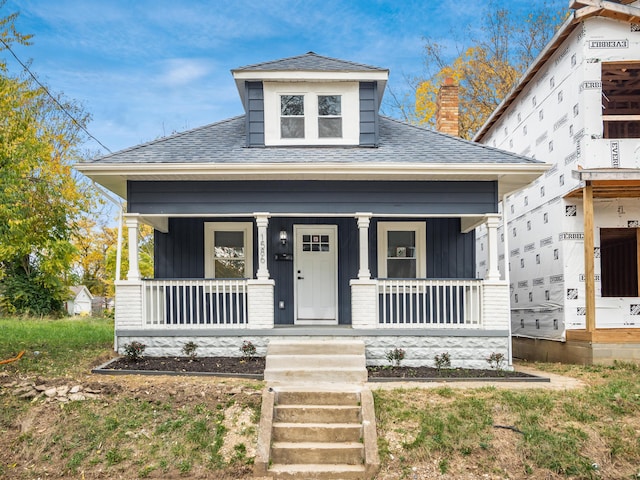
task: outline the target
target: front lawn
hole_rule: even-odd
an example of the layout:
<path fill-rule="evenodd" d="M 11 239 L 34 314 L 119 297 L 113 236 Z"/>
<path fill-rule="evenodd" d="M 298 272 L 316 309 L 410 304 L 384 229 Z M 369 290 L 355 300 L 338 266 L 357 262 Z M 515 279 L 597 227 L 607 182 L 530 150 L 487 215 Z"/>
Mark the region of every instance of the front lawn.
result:
<path fill-rule="evenodd" d="M 15 357 L 24 349 L 24 354 L 20 360 L 2 366 L 2 371 L 51 376 L 70 376 L 85 372 L 94 366 L 97 359 L 102 358 L 107 359 L 112 353 L 114 329 L 113 320 L 100 318 L 36 319 L 26 318 L 0 318 L 0 361 Z"/>

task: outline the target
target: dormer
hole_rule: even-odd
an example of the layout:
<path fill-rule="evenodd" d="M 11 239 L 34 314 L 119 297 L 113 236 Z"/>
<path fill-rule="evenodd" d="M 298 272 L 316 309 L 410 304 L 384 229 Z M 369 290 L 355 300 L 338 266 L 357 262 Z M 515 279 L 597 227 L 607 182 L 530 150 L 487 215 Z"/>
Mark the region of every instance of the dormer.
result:
<path fill-rule="evenodd" d="M 388 77 L 388 70 L 380 68 L 322 56 L 310 52 L 304 55 L 242 67 L 232 71 L 246 114 L 246 143 L 247 147 L 296 146 L 362 146 L 375 147 L 378 143 L 378 112 Z"/>

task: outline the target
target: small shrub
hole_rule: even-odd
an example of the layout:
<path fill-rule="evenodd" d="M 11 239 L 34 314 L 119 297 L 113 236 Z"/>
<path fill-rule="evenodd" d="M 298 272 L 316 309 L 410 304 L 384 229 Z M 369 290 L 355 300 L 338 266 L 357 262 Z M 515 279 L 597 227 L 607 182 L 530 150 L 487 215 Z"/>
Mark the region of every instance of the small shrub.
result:
<path fill-rule="evenodd" d="M 486 360 L 489 364 L 491 368 L 495 369 L 497 371 L 501 371 L 503 368 L 505 360 L 506 360 L 504 354 L 496 352 L 492 352 Z"/>
<path fill-rule="evenodd" d="M 240 351 L 242 352 L 242 356 L 246 359 L 250 359 L 254 357 L 256 354 L 256 348 L 254 344 L 250 341 L 246 340 L 245 339 L 240 347 Z"/>
<path fill-rule="evenodd" d="M 144 352 L 146 348 L 146 345 L 142 343 L 137 341 L 132 342 L 124 345 L 124 351 L 125 355 L 129 360 L 133 361 L 137 361 L 142 357 Z"/>
<path fill-rule="evenodd" d="M 389 362 L 391 364 L 396 366 L 400 366 L 401 361 L 404 359 L 406 354 L 404 349 L 398 348 L 394 348 L 393 350 L 389 350 L 386 354 L 386 358 Z"/>
<path fill-rule="evenodd" d="M 435 365 L 438 371 L 439 371 L 444 368 L 445 369 L 451 368 L 451 360 L 450 355 L 448 352 L 444 352 L 438 355 L 435 355 L 434 359 Z"/>
<path fill-rule="evenodd" d="M 196 349 L 197 351 L 198 346 L 195 342 L 191 341 L 190 341 L 186 343 L 182 346 L 182 351 L 184 355 L 190 357 L 193 361 L 197 355 Z"/>

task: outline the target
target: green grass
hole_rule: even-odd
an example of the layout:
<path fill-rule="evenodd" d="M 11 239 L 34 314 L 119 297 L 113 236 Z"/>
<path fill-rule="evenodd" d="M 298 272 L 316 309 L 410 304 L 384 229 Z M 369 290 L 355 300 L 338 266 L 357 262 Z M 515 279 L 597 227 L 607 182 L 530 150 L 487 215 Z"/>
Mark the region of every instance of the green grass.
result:
<path fill-rule="evenodd" d="M 503 469 L 508 468 L 511 475 L 525 474 L 527 478 L 640 478 L 640 365 L 618 363 L 610 367 L 547 366 L 587 381 L 586 388 L 564 391 L 536 389 L 510 390 L 491 388 L 460 390 L 448 388 L 421 391 L 415 390 L 374 391 L 380 452 L 383 462 L 402 470 L 403 465 L 416 465 L 422 462 L 435 463 L 441 473 L 462 474 L 465 465 L 474 464 L 479 472 L 506 475 Z M 504 453 L 504 443 L 495 443 L 498 435 L 514 446 L 508 461 L 499 460 Z M 497 428 L 493 425 L 507 426 L 514 430 Z M 399 437 L 405 438 L 404 442 L 390 441 Z M 412 478 L 401 473 L 400 478 Z"/>
<path fill-rule="evenodd" d="M 0 366 L 0 371 L 27 373 L 55 376 L 65 376 L 80 373 L 91 367 L 95 359 L 111 351 L 113 343 L 113 320 L 99 318 L 50 320 L 44 319 L 0 318 L 0 360 L 14 358 L 20 351 L 25 350 L 23 357 L 18 361 Z"/>

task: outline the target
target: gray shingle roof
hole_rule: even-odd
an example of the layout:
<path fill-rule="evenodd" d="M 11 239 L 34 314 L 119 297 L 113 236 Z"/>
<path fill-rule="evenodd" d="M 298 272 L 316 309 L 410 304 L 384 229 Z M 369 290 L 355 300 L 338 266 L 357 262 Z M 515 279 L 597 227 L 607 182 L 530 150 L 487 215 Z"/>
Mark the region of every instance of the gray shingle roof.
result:
<path fill-rule="evenodd" d="M 160 139 L 92 160 L 93 164 L 146 163 L 278 164 L 289 163 L 385 163 L 411 164 L 415 163 L 454 164 L 501 164 L 508 163 L 537 164 L 544 163 L 518 155 L 406 123 L 386 117 L 380 117 L 379 130 L 379 147 L 337 146 L 318 146 L 246 148 L 245 143 L 245 116 L 239 116 Z"/>
<path fill-rule="evenodd" d="M 387 69 L 323 56 L 317 54 L 312 51 L 302 55 L 240 67 L 232 70 L 232 72 L 243 71 L 323 71 L 342 72 L 346 71 L 355 72 L 384 72 L 388 71 Z"/>

